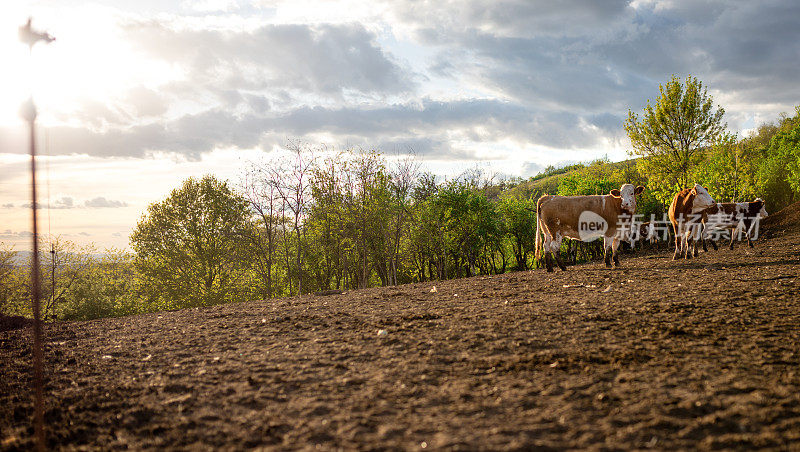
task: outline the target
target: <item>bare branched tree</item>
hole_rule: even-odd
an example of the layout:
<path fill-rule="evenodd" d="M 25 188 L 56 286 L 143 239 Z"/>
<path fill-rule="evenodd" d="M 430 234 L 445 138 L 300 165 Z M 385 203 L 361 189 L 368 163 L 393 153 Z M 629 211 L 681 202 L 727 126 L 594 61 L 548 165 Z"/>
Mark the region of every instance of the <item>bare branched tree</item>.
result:
<path fill-rule="evenodd" d="M 302 284 L 304 253 L 302 244 L 304 231 L 302 225 L 308 207 L 311 201 L 311 183 L 317 158 L 315 151 L 307 145 L 294 141 L 290 141 L 287 148 L 291 156 L 286 159 L 279 165 L 270 167 L 270 178 L 273 182 L 280 201 L 280 206 L 285 216 L 290 217 L 291 225 L 295 238 L 295 268 L 297 280 L 297 294 L 302 294 L 303 282 Z"/>

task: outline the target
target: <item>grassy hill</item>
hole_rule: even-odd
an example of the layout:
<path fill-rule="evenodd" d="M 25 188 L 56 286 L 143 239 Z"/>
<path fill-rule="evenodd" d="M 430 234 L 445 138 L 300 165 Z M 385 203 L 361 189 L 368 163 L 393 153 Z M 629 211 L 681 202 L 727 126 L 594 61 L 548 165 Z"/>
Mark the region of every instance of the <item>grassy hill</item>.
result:
<path fill-rule="evenodd" d="M 561 181 L 566 178 L 571 177 L 579 173 L 590 171 L 592 166 L 603 166 L 602 171 L 610 173 L 622 173 L 636 169 L 636 159 L 629 159 L 623 161 L 615 162 L 611 162 L 600 160 L 588 163 L 581 163 L 564 166 L 559 168 L 549 167 L 544 171 L 535 176 L 504 192 L 503 197 L 522 199 L 535 199 L 545 194 L 555 194 Z"/>

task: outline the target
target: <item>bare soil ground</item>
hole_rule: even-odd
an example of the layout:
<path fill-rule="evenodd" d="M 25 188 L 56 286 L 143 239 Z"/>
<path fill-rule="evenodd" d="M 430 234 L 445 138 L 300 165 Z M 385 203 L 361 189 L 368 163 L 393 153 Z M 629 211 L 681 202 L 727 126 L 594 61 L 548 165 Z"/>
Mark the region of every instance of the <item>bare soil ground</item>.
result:
<path fill-rule="evenodd" d="M 671 251 L 634 257 L 623 255 L 621 269 L 608 270 L 600 263 L 577 266 L 550 275 L 541 270 L 459 280 L 363 290 L 329 296 L 308 296 L 86 322 L 49 324 L 46 329 L 46 425 L 50 448 L 67 450 L 98 449 L 349 449 L 372 450 L 417 449 L 488 450 L 588 448 L 603 449 L 800 449 L 800 228 L 791 215 L 777 218 L 752 250 L 741 244 L 687 261 L 670 261 Z M 0 333 L 0 449 L 31 449 L 32 427 L 30 327 Z"/>

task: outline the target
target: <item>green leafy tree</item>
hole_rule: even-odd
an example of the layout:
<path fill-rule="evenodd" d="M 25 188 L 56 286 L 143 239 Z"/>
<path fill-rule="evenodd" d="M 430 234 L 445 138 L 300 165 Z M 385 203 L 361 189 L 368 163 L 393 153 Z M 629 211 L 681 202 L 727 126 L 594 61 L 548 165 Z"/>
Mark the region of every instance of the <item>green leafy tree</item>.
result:
<path fill-rule="evenodd" d="M 659 87 L 660 93 L 654 105 L 648 100 L 641 119 L 631 109 L 624 126 L 633 146 L 631 154 L 642 158 L 638 161 L 639 169 L 649 182 L 648 189 L 655 193 L 662 203 L 669 203 L 673 194 L 678 190 L 691 184 L 695 167 L 701 162 L 704 156 L 702 150 L 718 141 L 726 127 L 722 120 L 725 110 L 721 108 L 714 109 L 712 98 L 697 78 L 689 76 L 683 84 L 678 77 L 673 75 L 670 81 Z"/>
<path fill-rule="evenodd" d="M 786 179 L 793 191 L 793 195 L 789 202 L 794 201 L 796 193 L 800 193 L 800 105 L 796 109 L 796 116 L 785 121 L 784 130 L 777 133 L 770 143 L 770 149 L 772 154 L 776 156 L 781 160 L 786 162 L 786 168 L 787 172 Z"/>
<path fill-rule="evenodd" d="M 63 313 L 77 300 L 81 298 L 78 288 L 91 279 L 91 268 L 99 258 L 93 244 L 81 246 L 57 236 L 41 237 L 39 245 L 40 252 L 39 259 L 42 316 L 46 319 L 64 319 Z M 3 264 L 3 256 L 14 258 L 14 253 L 0 251 L 0 301 L 3 305 L 3 311 L 18 315 L 31 316 L 30 270 L 33 264 L 32 254 L 22 263 Z"/>
<path fill-rule="evenodd" d="M 436 182 L 435 176 L 429 173 L 423 173 L 417 180 L 412 191 L 412 204 L 411 208 L 414 221 L 409 233 L 409 237 L 405 245 L 406 253 L 409 257 L 414 274 L 413 279 L 419 281 L 425 281 L 431 279 L 447 279 L 446 250 L 443 234 L 443 218 L 438 212 L 438 205 L 437 200 L 440 187 Z"/>
<path fill-rule="evenodd" d="M 274 181 L 271 176 L 273 172 L 271 164 L 262 162 L 250 162 L 247 168 L 241 184 L 241 189 L 248 201 L 256 219 L 249 231 L 244 234 L 248 245 L 248 252 L 251 257 L 252 271 L 259 280 L 255 285 L 261 298 L 272 299 L 275 295 L 282 296 L 277 252 L 281 232 L 282 218 L 279 211 L 280 202 L 278 190 Z"/>
<path fill-rule="evenodd" d="M 620 184 L 603 176 L 598 178 L 583 174 L 572 174 L 561 179 L 556 193 L 561 196 L 606 194 L 611 190 L 615 188 L 619 188 Z"/>
<path fill-rule="evenodd" d="M 313 277 L 321 290 L 340 289 L 346 284 L 347 272 L 345 268 L 347 256 L 352 249 L 352 238 L 348 234 L 350 229 L 344 209 L 345 192 L 342 182 L 345 165 L 341 153 L 323 160 L 314 170 L 311 182 L 311 193 L 313 198 L 305 224 L 312 248 L 308 265 L 313 268 Z"/>
<path fill-rule="evenodd" d="M 494 270 L 493 255 L 498 251 L 501 237 L 499 219 L 495 209 L 495 205 L 488 200 L 482 191 L 472 189 L 463 181 L 452 181 L 442 187 L 434 198 L 434 210 L 439 218 L 434 222 L 440 225 L 447 254 L 452 260 L 456 277 L 472 276 L 476 268 L 481 274 L 487 274 Z"/>
<path fill-rule="evenodd" d="M 504 199 L 499 202 L 497 206 L 497 210 L 502 219 L 502 232 L 509 237 L 512 249 L 516 261 L 515 270 L 526 270 L 529 268 L 528 263 L 528 256 L 534 253 L 535 247 L 536 219 L 536 200 L 519 200 L 513 199 Z"/>
<path fill-rule="evenodd" d="M 9 314 L 15 311 L 19 304 L 21 304 L 22 298 L 27 294 L 20 280 L 21 273 L 16 264 L 17 252 L 0 242 L 0 313 Z"/>
<path fill-rule="evenodd" d="M 725 134 L 719 141 L 707 149 L 705 162 L 696 169 L 696 179 L 706 181 L 710 193 L 717 201 L 732 202 L 751 200 L 755 197 L 754 188 L 748 175 L 755 171 L 755 163 L 744 144 L 733 135 Z"/>
<path fill-rule="evenodd" d="M 800 196 L 800 147 L 798 138 L 800 126 L 800 106 L 793 118 L 783 114 L 780 121 L 776 124 L 769 123 L 761 125 L 754 136 L 748 138 L 742 141 L 746 152 L 754 162 L 754 170 L 745 175 L 751 179 L 757 195 L 765 198 L 767 210 L 771 212 L 779 210 L 796 201 Z"/>
<path fill-rule="evenodd" d="M 209 305 L 242 299 L 247 296 L 246 271 L 248 264 L 242 249 L 243 235 L 252 227 L 247 201 L 231 189 L 227 183 L 206 175 L 201 179 L 189 178 L 163 201 L 151 204 L 130 236 L 131 246 L 135 252 L 135 266 L 145 280 L 144 288 L 149 299 L 160 309 L 168 309 Z"/>
<path fill-rule="evenodd" d="M 65 301 L 60 307 L 59 318 L 66 320 L 87 320 L 106 317 L 117 317 L 141 312 L 147 306 L 142 306 L 136 296 L 139 279 L 133 266 L 133 255 L 126 251 L 115 249 L 108 249 L 100 256 L 91 258 L 81 277 L 74 282 Z"/>

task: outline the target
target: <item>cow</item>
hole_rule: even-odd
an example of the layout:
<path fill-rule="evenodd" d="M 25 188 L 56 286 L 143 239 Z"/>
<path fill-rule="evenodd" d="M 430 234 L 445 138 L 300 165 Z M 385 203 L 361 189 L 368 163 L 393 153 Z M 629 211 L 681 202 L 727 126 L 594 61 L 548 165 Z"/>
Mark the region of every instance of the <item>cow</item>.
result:
<path fill-rule="evenodd" d="M 700 236 L 700 232 L 702 212 L 716 203 L 705 188 L 698 184 L 691 188 L 687 188 L 676 193 L 667 212 L 675 234 L 675 252 L 673 256 L 673 261 L 682 254 L 685 259 L 691 259 L 690 245 Z M 694 247 L 694 257 L 698 255 L 697 247 Z"/>
<path fill-rule="evenodd" d="M 612 258 L 616 266 L 620 265 L 616 250 L 624 235 L 624 226 L 620 221 L 621 216 L 633 217 L 636 207 L 636 196 L 644 190 L 643 186 L 634 187 L 630 184 L 624 184 L 619 190 L 613 189 L 606 195 L 570 196 L 544 195 L 537 200 L 536 259 L 540 258 L 543 244 L 545 255 L 545 262 L 548 273 L 553 271 L 552 257 L 555 253 L 555 260 L 562 271 L 566 269 L 560 257 L 559 252 L 562 240 L 566 237 L 583 241 L 591 241 L 602 236 L 604 241 L 603 246 L 606 267 L 611 267 Z M 632 224 L 629 220 L 628 227 Z"/>
<path fill-rule="evenodd" d="M 701 239 L 704 251 L 707 251 L 705 240 L 708 235 L 715 234 L 719 230 L 727 230 L 730 234 L 731 241 L 729 247 L 733 249 L 737 230 L 741 228 L 743 231 L 750 247 L 753 247 L 751 236 L 755 222 L 768 216 L 763 199 L 758 198 L 751 202 L 727 203 L 717 203 L 702 212 L 703 235 Z M 711 240 L 712 246 L 716 251 L 717 247 L 715 240 Z"/>
<path fill-rule="evenodd" d="M 632 247 L 635 250 L 638 246 L 643 249 L 645 248 L 644 244 L 647 243 L 658 251 L 658 241 L 659 239 L 655 222 L 647 221 L 638 224 L 638 235 L 631 237 Z"/>

